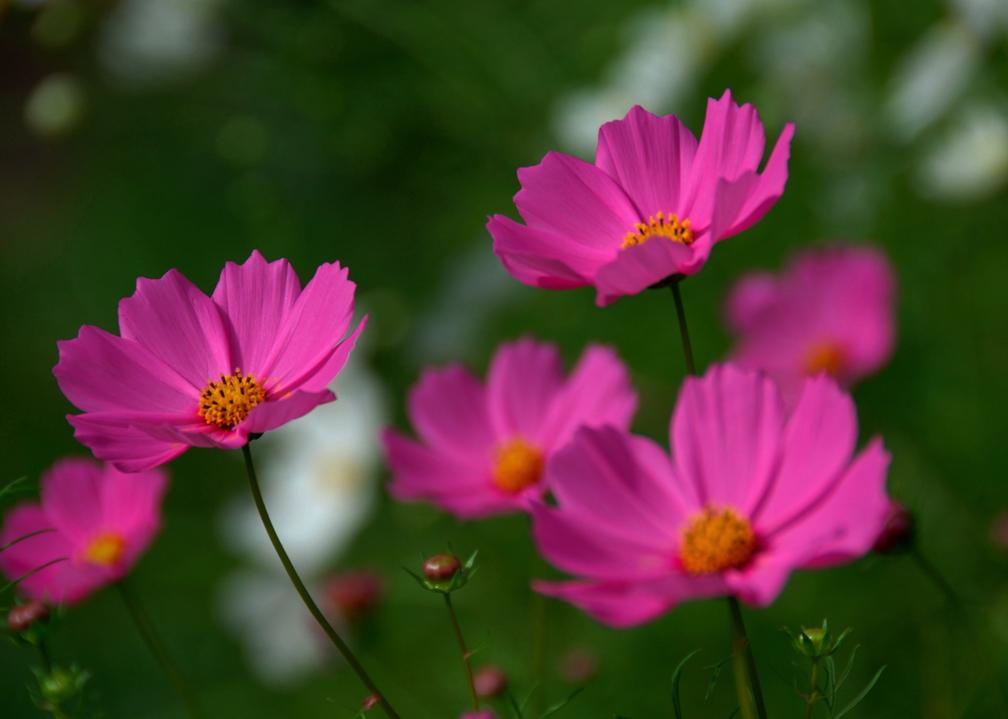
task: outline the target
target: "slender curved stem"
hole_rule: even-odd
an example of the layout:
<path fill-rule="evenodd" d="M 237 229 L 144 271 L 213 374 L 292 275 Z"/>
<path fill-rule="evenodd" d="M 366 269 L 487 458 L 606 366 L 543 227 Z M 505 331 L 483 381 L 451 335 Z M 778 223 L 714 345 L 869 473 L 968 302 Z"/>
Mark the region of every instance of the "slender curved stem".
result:
<path fill-rule="evenodd" d="M 468 690 L 473 711 L 479 713 L 479 703 L 475 688 L 469 653 L 465 645 L 464 641 L 451 600 L 450 593 L 444 592 L 443 596 L 460 650 L 467 683 Z"/>
<path fill-rule="evenodd" d="M 378 697 L 379 702 L 389 719 L 399 719 L 399 716 L 346 644 L 320 610 L 297 573 L 278 536 L 270 519 L 264 503 L 254 467 L 249 446 L 247 443 L 242 448 L 249 484 L 257 510 L 273 546 L 291 582 L 312 616 L 371 693 Z"/>
<path fill-rule="evenodd" d="M 124 604 L 148 649 L 154 657 L 188 713 L 194 719 L 205 719 L 206 716 L 193 691 L 183 674 L 171 657 L 136 596 L 123 580 L 116 584 Z"/>
<path fill-rule="evenodd" d="M 817 687 L 819 659 L 813 657 L 810 681 L 810 688 L 808 698 L 806 711 L 804 719 L 812 719 L 813 711 L 814 706 L 818 699 L 818 691 Z"/>
<path fill-rule="evenodd" d="M 736 675 L 736 688 L 742 687 L 739 698 L 744 717 L 752 717 L 748 693 L 744 691 L 744 681 L 740 682 L 738 677 L 747 671 L 750 685 L 752 690 L 752 701 L 755 705 L 756 714 L 759 719 L 767 719 L 765 704 L 755 662 L 742 616 L 739 604 L 734 596 L 728 598 L 732 622 L 732 639 L 733 659 Z"/>
<path fill-rule="evenodd" d="M 684 307 L 679 288 L 679 280 L 671 284 L 671 289 L 675 302 L 681 338 L 685 360 L 687 373 L 692 374 L 696 374 L 695 366 Z"/>

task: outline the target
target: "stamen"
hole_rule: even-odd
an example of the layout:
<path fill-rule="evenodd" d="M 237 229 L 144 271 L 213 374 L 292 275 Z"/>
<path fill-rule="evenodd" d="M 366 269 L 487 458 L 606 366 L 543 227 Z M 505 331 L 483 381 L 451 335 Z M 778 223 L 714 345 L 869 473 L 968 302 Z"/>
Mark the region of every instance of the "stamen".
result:
<path fill-rule="evenodd" d="M 493 476 L 493 480 L 497 487 L 505 491 L 516 493 L 537 483 L 541 478 L 544 462 L 540 451 L 520 437 L 515 438 L 497 448 Z"/>
<path fill-rule="evenodd" d="M 814 375 L 824 372 L 834 377 L 839 377 L 846 365 L 846 352 L 835 343 L 826 341 L 814 344 L 807 353 L 805 359 L 805 370 L 807 374 Z"/>
<path fill-rule="evenodd" d="M 708 506 L 703 512 L 695 516 L 683 532 L 679 553 L 683 568 L 690 574 L 698 575 L 711 574 L 728 569 L 744 567 L 751 559 L 757 548 L 756 538 L 748 521 L 729 508 L 719 510 Z"/>
<path fill-rule="evenodd" d="M 112 532 L 104 532 L 95 537 L 88 545 L 83 555 L 85 561 L 99 566 L 110 567 L 119 563 L 125 550 L 125 540 L 117 534 Z"/>
<path fill-rule="evenodd" d="M 209 425 L 215 425 L 223 429 L 229 429 L 244 421 L 251 409 L 266 399 L 266 393 L 254 377 L 242 375 L 240 369 L 236 368 L 234 375 L 221 375 L 220 382 L 210 381 L 201 396 L 198 414 Z"/>
<path fill-rule="evenodd" d="M 648 223 L 635 223 L 635 231 L 627 233 L 622 242 L 622 250 L 632 246 L 642 244 L 652 237 L 661 236 L 673 241 L 689 245 L 694 241 L 694 234 L 691 228 L 691 221 L 684 218 L 681 222 L 676 214 L 670 214 L 667 219 L 662 211 L 655 216 L 650 217 Z"/>

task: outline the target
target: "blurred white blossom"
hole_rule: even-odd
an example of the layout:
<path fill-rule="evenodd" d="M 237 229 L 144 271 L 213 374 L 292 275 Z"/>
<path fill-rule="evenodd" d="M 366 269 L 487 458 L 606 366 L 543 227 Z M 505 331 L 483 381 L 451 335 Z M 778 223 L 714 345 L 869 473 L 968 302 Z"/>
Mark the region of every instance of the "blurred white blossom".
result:
<path fill-rule="evenodd" d="M 916 177 L 919 188 L 924 195 L 944 200 L 961 202 L 985 199 L 1003 187 L 1008 176 L 1008 115 L 1004 105 L 988 104 L 972 104 L 960 112 L 953 123 L 925 153 L 916 169 Z"/>

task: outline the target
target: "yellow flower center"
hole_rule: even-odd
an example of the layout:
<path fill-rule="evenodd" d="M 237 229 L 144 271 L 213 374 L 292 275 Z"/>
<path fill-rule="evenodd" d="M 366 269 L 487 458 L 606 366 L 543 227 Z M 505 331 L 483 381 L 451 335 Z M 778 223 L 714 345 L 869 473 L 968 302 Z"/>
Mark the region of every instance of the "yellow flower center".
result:
<path fill-rule="evenodd" d="M 622 242 L 622 250 L 632 246 L 642 244 L 652 237 L 661 236 L 673 241 L 689 245 L 694 241 L 694 235 L 691 226 L 691 221 L 684 218 L 681 222 L 675 214 L 670 214 L 667 219 L 662 211 L 655 216 L 650 217 L 648 223 L 638 223 L 634 225 L 635 231 L 628 232 Z"/>
<path fill-rule="evenodd" d="M 742 568 L 749 562 L 757 548 L 756 538 L 748 521 L 729 508 L 718 510 L 708 506 L 703 512 L 695 516 L 683 532 L 680 548 L 680 559 L 684 568 L 688 573 L 696 575 L 710 574 L 733 568 Z"/>
<path fill-rule="evenodd" d="M 814 344 L 806 354 L 804 366 L 805 372 L 810 375 L 814 375 L 824 372 L 834 377 L 838 377 L 846 365 L 846 358 L 844 350 L 835 343 L 826 341 Z"/>
<path fill-rule="evenodd" d="M 125 550 L 125 540 L 120 536 L 112 532 L 103 532 L 94 538 L 88 545 L 83 555 L 83 559 L 88 562 L 99 566 L 110 567 L 119 563 Z"/>
<path fill-rule="evenodd" d="M 538 482 L 542 474 L 544 462 L 541 452 L 521 438 L 517 437 L 497 448 L 496 452 L 493 475 L 493 480 L 497 487 L 505 491 L 515 493 Z"/>
<path fill-rule="evenodd" d="M 208 425 L 215 425 L 223 429 L 229 429 L 242 422 L 254 406 L 266 400 L 266 393 L 255 378 L 243 375 L 237 367 L 232 375 L 221 375 L 220 382 L 210 381 L 201 396 L 198 414 Z"/>

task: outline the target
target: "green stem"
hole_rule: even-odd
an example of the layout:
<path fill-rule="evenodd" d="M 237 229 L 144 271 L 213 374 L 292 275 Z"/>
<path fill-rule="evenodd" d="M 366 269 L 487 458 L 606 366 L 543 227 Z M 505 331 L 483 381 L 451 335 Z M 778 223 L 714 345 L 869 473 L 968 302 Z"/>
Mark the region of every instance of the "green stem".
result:
<path fill-rule="evenodd" d="M 479 712 L 479 703 L 475 688 L 469 654 L 466 648 L 460 628 L 451 600 L 450 593 L 444 592 L 443 596 L 460 650 L 471 704 L 474 712 Z"/>
<path fill-rule="evenodd" d="M 692 374 L 696 374 L 694 359 L 688 330 L 686 317 L 682 300 L 679 288 L 679 280 L 671 284 L 671 289 L 675 302 L 681 339 L 685 360 L 687 373 Z"/>
<path fill-rule="evenodd" d="M 189 684 L 180 670 L 171 658 L 164 645 L 136 596 L 123 580 L 116 584 L 127 610 L 150 652 L 154 657 L 188 713 L 194 719 L 202 719 L 206 717 Z"/>
<path fill-rule="evenodd" d="M 296 571 L 273 526 L 264 503 L 254 467 L 249 446 L 247 443 L 242 448 L 249 484 L 257 510 L 273 546 L 291 582 L 312 616 L 370 692 L 378 698 L 379 702 L 389 719 L 399 719 L 399 716 L 343 640 L 325 617 L 312 598 Z"/>
<path fill-rule="evenodd" d="M 811 719 L 813 714 L 813 708 L 817 700 L 817 682 L 818 666 L 819 660 L 813 657 L 810 681 L 810 690 L 807 701 L 807 707 L 804 719 Z"/>
<path fill-rule="evenodd" d="M 532 592 L 531 606 L 532 632 L 532 646 L 531 675 L 534 693 L 531 699 L 532 716 L 539 716 L 543 713 L 546 699 L 545 677 L 546 671 L 546 650 L 548 630 L 548 609 L 547 598 L 537 592 Z"/>
<path fill-rule="evenodd" d="M 52 665 L 50 657 L 44 638 L 40 638 L 37 645 L 43 665 L 44 672 L 48 675 L 52 673 Z"/>
<path fill-rule="evenodd" d="M 738 601 L 733 595 L 728 598 L 732 622 L 732 639 L 733 659 L 736 676 L 736 686 L 739 693 L 739 700 L 743 715 L 747 719 L 752 718 L 748 692 L 745 691 L 745 681 L 738 678 L 748 673 L 749 684 L 752 690 L 752 700 L 755 705 L 756 713 L 759 719 L 767 719 L 766 709 L 754 657 L 751 648 Z"/>

